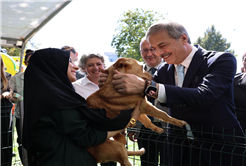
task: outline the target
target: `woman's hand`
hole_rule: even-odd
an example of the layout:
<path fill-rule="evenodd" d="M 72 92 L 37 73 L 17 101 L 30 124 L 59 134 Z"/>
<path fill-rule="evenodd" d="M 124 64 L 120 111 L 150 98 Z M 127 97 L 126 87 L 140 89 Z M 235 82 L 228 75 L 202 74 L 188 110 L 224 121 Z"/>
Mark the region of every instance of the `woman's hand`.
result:
<path fill-rule="evenodd" d="M 99 80 L 99 86 L 98 84 L 99 88 L 102 88 L 105 83 L 106 82 L 108 77 L 108 73 L 103 69 L 100 69 L 101 72 Z"/>
<path fill-rule="evenodd" d="M 9 92 L 3 92 L 1 96 L 2 99 L 2 97 L 8 99 L 12 98 L 12 94 Z"/>

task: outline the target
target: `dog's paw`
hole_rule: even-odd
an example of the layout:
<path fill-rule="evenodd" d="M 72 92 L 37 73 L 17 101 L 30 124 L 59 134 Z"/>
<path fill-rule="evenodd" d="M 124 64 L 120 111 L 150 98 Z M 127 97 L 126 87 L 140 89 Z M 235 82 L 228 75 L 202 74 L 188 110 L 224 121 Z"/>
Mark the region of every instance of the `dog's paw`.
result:
<path fill-rule="evenodd" d="M 164 129 L 157 127 L 153 130 L 156 132 L 160 134 L 164 132 Z"/>
<path fill-rule="evenodd" d="M 170 123 L 177 126 L 182 127 L 188 123 L 182 120 L 179 120 L 175 118 L 172 118 L 170 122 L 168 123 Z"/>
<path fill-rule="evenodd" d="M 188 123 L 182 120 L 178 120 L 178 125 L 176 126 L 182 127 Z"/>
<path fill-rule="evenodd" d="M 144 154 L 145 152 L 145 148 L 141 148 L 139 151 L 139 155 L 137 156 L 140 156 Z"/>

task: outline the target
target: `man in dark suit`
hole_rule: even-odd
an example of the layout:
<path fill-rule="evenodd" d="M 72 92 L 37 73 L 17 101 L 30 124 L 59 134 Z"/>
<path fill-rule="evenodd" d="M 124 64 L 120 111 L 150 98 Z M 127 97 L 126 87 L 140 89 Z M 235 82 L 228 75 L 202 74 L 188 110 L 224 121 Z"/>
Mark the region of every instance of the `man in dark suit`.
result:
<path fill-rule="evenodd" d="M 235 76 L 234 81 L 234 99 L 236 115 L 244 132 L 246 131 L 246 52 L 243 56 L 242 60 L 243 65 L 242 70 L 243 68 L 242 72 L 245 71 L 244 73 L 239 73 Z"/>
<path fill-rule="evenodd" d="M 236 59 L 232 54 L 205 50 L 199 46 L 192 46 L 186 29 L 181 25 L 174 22 L 159 22 L 151 26 L 147 31 L 146 36 L 151 46 L 152 52 L 163 58 L 166 62 L 158 70 L 154 77 L 154 82 L 149 81 L 146 92 L 153 97 L 155 97 L 164 105 L 170 108 L 170 115 L 178 119 L 184 120 L 191 125 L 194 137 L 191 140 L 187 138 L 185 130 L 175 126 L 170 125 L 168 140 L 168 144 L 169 165 L 180 165 L 209 166 L 207 165 L 218 166 L 237 165 L 242 162 L 246 162 L 240 155 L 245 154 L 244 147 L 240 148 L 237 143 L 245 143 L 244 139 L 244 134 L 235 115 L 233 97 L 233 81 L 236 71 Z M 130 94 L 142 93 L 145 87 L 145 81 L 136 77 L 135 75 L 120 73 L 116 71 L 114 77 L 113 83 L 118 92 Z M 184 80 L 179 83 L 182 77 L 176 72 L 176 67 L 182 65 L 183 70 Z M 103 74 L 101 78 L 103 83 Z"/>

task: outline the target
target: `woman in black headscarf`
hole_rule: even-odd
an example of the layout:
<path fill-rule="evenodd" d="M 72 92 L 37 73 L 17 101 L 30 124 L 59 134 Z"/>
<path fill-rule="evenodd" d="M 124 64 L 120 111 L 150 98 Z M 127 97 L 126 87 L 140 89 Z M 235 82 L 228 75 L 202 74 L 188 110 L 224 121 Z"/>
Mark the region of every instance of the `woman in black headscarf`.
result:
<path fill-rule="evenodd" d="M 75 71 L 79 68 L 73 64 L 69 57 L 69 52 L 56 49 L 50 48 L 36 51 L 29 60 L 29 64 L 25 72 L 24 79 L 24 111 L 23 138 L 23 146 L 28 150 L 29 165 L 35 165 L 35 161 L 36 159 L 39 165 L 65 165 L 63 166 L 83 165 L 96 166 L 96 162 L 92 155 L 85 149 L 102 143 L 108 138 L 116 134 L 127 125 L 130 120 L 131 116 L 137 119 L 140 113 L 137 109 L 132 112 L 132 110 L 124 111 L 116 118 L 111 120 L 105 117 L 105 111 L 100 109 L 94 110 L 86 107 L 86 103 L 85 99 L 75 92 L 71 82 L 76 80 Z"/>

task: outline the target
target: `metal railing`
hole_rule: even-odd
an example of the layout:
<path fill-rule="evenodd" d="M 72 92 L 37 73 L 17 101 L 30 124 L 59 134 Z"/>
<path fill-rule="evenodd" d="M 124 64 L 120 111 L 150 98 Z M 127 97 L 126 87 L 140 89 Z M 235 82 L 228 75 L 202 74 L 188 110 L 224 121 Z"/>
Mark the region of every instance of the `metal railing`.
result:
<path fill-rule="evenodd" d="M 163 148 L 164 152 L 160 155 L 157 151 L 146 151 L 145 154 L 152 156 L 148 154 L 154 154 L 158 156 L 154 161 L 150 159 L 142 160 L 140 156 L 129 156 L 129 159 L 133 166 L 141 166 L 141 161 L 142 164 L 152 166 L 152 165 L 165 166 L 167 165 L 165 161 L 167 161 L 166 154 L 169 151 L 173 160 L 180 159 L 179 166 L 184 164 L 185 163 L 189 165 L 189 161 L 196 160 L 197 162 L 195 166 L 204 166 L 204 155 L 206 155 L 207 160 L 208 164 L 206 166 L 214 165 L 216 159 L 216 166 L 246 166 L 246 138 L 243 136 L 237 136 L 234 134 L 226 135 L 223 129 L 221 133 L 215 133 L 212 127 L 212 132 L 198 131 L 192 131 L 195 136 L 200 136 L 193 139 L 187 138 L 187 129 L 176 128 L 172 134 L 165 134 L 167 133 L 159 134 L 142 128 L 142 129 L 137 131 L 141 133 L 138 137 L 138 142 L 144 141 L 148 143 L 142 146 L 148 149 L 152 146 L 155 146 L 155 149 Z M 13 118 L 13 122 L 10 129 L 8 131 L 2 130 L 1 133 L 1 165 L 12 165 L 17 166 L 23 165 L 20 159 L 18 149 L 17 139 L 17 135 L 15 127 L 15 119 L 12 114 L 8 114 L 1 112 L 1 119 L 2 117 L 1 125 L 10 125 L 3 119 Z M 130 141 L 126 135 L 127 139 L 127 143 L 126 148 L 134 151 L 139 150 L 138 143 Z M 8 135 L 9 143 L 2 146 L 5 136 Z M 184 157 L 180 157 L 180 153 L 184 153 L 186 162 L 183 163 Z M 169 163 L 170 166 L 176 166 L 174 161 L 173 163 Z M 8 158 L 12 158 L 11 162 L 9 162 Z M 219 137 L 223 139 L 220 140 L 216 139 Z M 164 128 L 167 130 L 170 128 Z M 117 166 L 120 164 L 118 162 Z"/>

